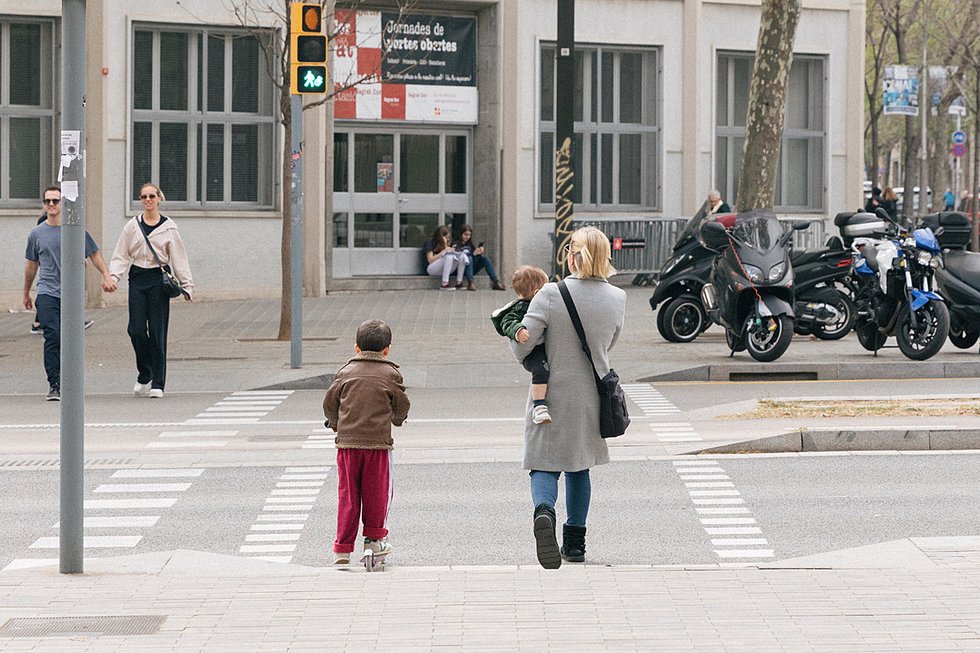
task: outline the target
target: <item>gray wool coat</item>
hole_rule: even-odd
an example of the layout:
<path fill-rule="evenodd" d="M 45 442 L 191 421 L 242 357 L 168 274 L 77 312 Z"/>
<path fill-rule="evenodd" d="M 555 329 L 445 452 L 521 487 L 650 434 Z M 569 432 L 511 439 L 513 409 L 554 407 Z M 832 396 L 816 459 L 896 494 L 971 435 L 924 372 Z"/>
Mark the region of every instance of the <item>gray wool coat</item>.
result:
<path fill-rule="evenodd" d="M 547 400 L 553 423 L 536 425 L 532 419 L 532 401 L 529 393 L 526 407 L 524 468 L 530 470 L 574 472 L 609 462 L 608 447 L 599 434 L 599 400 L 591 367 L 572 324 L 557 284 L 548 282 L 533 298 L 523 322 L 531 337 L 523 344 L 511 340 L 511 346 L 518 360 L 522 360 L 538 343 L 545 342 L 550 367 Z M 604 376 L 610 369 L 608 354 L 616 342 L 623 328 L 625 316 L 626 292 L 601 279 L 579 279 L 573 276 L 566 278 L 566 284 L 581 319 L 599 376 Z"/>

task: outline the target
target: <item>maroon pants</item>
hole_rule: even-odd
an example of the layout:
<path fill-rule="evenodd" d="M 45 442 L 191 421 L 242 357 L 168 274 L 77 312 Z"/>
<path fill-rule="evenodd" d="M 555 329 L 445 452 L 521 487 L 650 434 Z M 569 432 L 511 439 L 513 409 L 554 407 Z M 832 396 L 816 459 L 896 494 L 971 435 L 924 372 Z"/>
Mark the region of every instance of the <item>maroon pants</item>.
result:
<path fill-rule="evenodd" d="M 385 527 L 388 509 L 390 486 L 390 450 L 378 450 L 342 448 L 337 450 L 338 489 L 337 534 L 334 544 L 334 553 L 353 553 L 359 525 L 363 516 L 363 536 L 372 539 L 387 537 L 388 531 Z"/>

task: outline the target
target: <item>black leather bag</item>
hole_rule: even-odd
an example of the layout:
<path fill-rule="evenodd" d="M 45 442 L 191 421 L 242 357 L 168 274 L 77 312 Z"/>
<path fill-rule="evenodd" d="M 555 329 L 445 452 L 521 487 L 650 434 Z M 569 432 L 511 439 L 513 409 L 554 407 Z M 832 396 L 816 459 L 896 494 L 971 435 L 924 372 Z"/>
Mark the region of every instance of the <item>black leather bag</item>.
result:
<path fill-rule="evenodd" d="M 161 269 L 162 277 L 162 285 L 164 294 L 171 299 L 179 297 L 182 295 L 190 295 L 181 286 L 179 282 L 170 270 L 169 266 L 165 266 L 161 261 L 142 226 L 142 220 L 137 217 L 137 227 L 143 235 L 150 250 Z"/>
<path fill-rule="evenodd" d="M 624 434 L 630 423 L 626 402 L 625 394 L 622 388 L 618 374 L 612 369 L 604 376 L 600 378 L 597 372 L 579 315 L 564 281 L 559 281 L 558 287 L 564 301 L 573 325 L 582 345 L 582 349 L 586 355 L 592 367 L 596 386 L 600 400 L 600 435 L 604 438 L 618 437 Z"/>

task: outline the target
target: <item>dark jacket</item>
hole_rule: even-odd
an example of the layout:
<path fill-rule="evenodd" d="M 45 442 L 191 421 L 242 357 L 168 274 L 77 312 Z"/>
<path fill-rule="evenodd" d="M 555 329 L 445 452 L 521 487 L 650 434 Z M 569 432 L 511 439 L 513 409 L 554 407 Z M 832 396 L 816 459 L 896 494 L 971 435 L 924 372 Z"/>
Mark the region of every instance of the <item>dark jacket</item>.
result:
<path fill-rule="evenodd" d="M 398 366 L 378 352 L 364 351 L 348 361 L 338 372 L 323 401 L 323 410 L 328 424 L 337 434 L 335 441 L 337 448 L 382 449 L 392 449 L 391 425 L 400 426 L 407 417 L 410 405 Z"/>
<path fill-rule="evenodd" d="M 499 308 L 492 312 L 490 318 L 496 329 L 499 334 L 514 340 L 517 332 L 523 327 L 522 321 L 527 311 L 531 300 L 517 299 L 504 306 Z"/>

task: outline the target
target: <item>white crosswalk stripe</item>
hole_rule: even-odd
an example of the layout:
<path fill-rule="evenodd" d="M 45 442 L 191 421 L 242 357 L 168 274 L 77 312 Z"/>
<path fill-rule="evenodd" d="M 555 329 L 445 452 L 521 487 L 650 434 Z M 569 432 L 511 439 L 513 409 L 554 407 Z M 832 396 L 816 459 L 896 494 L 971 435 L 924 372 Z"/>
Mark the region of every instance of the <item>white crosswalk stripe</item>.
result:
<path fill-rule="evenodd" d="M 717 460 L 699 458 L 674 461 L 673 466 L 679 477 L 683 481 L 706 534 L 709 538 L 715 554 L 724 562 L 719 564 L 739 566 L 762 559 L 775 557 L 775 550 L 769 547 L 768 539 L 760 536 L 764 533 L 734 485 Z"/>

